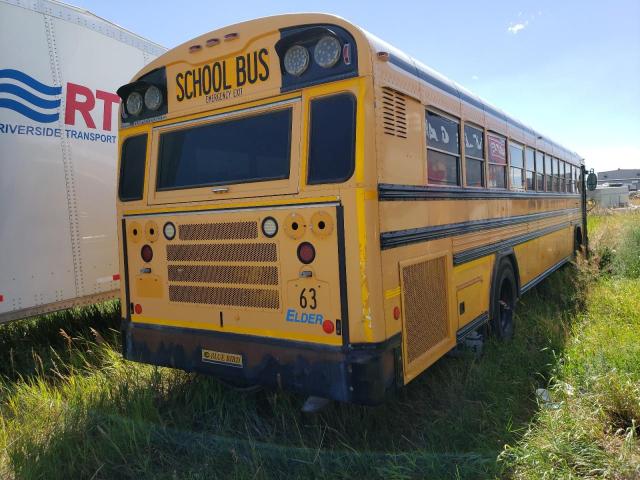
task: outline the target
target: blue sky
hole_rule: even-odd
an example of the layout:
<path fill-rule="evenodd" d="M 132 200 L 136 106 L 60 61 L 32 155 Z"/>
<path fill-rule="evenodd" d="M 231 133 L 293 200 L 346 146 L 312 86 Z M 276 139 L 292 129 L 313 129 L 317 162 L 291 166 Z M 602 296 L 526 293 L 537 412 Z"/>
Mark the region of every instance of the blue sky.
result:
<path fill-rule="evenodd" d="M 600 170 L 619 168 L 640 168 L 640 0 L 619 0 L 465 1 L 426 0 L 411 2 L 393 1 L 280 1 L 208 2 L 193 0 L 185 2 L 102 0 L 67 0 L 125 28 L 170 48 L 201 34 L 243 20 L 285 12 L 314 11 L 334 13 L 354 22 L 466 87 L 491 103 L 585 157 L 587 166 Z"/>

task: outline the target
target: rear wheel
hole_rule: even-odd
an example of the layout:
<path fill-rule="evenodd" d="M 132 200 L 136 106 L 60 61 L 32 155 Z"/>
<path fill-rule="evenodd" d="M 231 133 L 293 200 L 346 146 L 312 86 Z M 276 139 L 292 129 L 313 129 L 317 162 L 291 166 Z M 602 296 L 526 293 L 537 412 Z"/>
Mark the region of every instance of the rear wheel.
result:
<path fill-rule="evenodd" d="M 582 251 L 583 239 L 582 233 L 582 229 L 580 227 L 576 227 L 575 229 L 574 240 L 574 253 L 578 253 Z"/>
<path fill-rule="evenodd" d="M 491 324 L 491 330 L 494 335 L 503 340 L 509 340 L 513 337 L 514 329 L 514 313 L 517 296 L 517 290 L 515 276 L 512 264 L 507 260 L 503 260 L 499 266 L 495 287 L 493 293 Z"/>

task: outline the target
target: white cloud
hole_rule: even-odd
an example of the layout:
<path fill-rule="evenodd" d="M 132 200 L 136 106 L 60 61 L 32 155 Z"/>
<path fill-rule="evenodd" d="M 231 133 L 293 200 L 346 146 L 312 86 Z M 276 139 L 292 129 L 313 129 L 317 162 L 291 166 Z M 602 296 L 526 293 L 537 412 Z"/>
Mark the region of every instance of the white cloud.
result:
<path fill-rule="evenodd" d="M 523 22 L 513 23 L 508 27 L 507 31 L 515 35 L 516 34 L 520 31 L 524 29 L 528 25 L 528 21 Z"/>
<path fill-rule="evenodd" d="M 585 145 L 577 149 L 577 153 L 584 157 L 587 168 L 593 168 L 596 172 L 600 171 L 613 170 L 618 168 L 629 169 L 640 168 L 640 147 L 633 145 L 610 145 L 606 146 L 600 145 Z"/>
<path fill-rule="evenodd" d="M 479 80 L 479 77 L 476 75 L 472 75 L 472 80 Z"/>

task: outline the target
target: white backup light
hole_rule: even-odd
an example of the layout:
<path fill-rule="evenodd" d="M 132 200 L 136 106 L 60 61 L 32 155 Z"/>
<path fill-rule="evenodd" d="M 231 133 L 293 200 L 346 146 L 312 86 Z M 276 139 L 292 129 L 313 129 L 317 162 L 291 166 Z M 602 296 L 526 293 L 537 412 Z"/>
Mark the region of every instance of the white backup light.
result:
<path fill-rule="evenodd" d="M 262 223 L 262 230 L 264 235 L 270 238 L 274 236 L 278 232 L 278 227 L 277 223 L 275 219 L 271 217 L 267 217 Z"/>
<path fill-rule="evenodd" d="M 172 222 L 168 222 L 163 226 L 163 231 L 164 235 L 167 240 L 171 240 L 175 237 L 176 231 L 175 226 Z"/>

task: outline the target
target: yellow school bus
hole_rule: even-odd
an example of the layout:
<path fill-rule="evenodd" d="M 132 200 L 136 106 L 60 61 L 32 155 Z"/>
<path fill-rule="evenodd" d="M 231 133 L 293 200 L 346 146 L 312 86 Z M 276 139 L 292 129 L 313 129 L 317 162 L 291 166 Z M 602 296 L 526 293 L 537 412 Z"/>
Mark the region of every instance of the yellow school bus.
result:
<path fill-rule="evenodd" d="M 130 360 L 209 374 L 241 385 L 264 385 L 324 398 L 363 404 L 379 404 L 390 391 L 411 381 L 470 334 L 484 328 L 503 338 L 511 337 L 514 327 L 513 311 L 518 297 L 572 258 L 586 238 L 580 157 L 517 121 L 421 63 L 342 18 L 322 14 L 288 14 L 244 22 L 200 36 L 160 56 L 119 89 L 121 104 L 118 198 L 123 355 Z"/>

